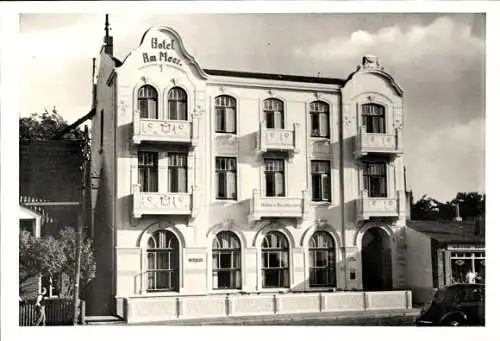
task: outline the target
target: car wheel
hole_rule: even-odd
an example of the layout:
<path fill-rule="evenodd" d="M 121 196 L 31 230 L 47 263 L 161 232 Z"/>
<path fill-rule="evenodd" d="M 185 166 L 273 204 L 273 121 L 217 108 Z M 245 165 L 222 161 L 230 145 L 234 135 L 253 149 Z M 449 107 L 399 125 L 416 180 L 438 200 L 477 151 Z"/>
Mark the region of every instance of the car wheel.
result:
<path fill-rule="evenodd" d="M 451 317 L 447 318 L 443 321 L 442 325 L 447 326 L 460 326 L 464 325 L 464 321 L 462 317 L 457 316 L 455 317 Z"/>

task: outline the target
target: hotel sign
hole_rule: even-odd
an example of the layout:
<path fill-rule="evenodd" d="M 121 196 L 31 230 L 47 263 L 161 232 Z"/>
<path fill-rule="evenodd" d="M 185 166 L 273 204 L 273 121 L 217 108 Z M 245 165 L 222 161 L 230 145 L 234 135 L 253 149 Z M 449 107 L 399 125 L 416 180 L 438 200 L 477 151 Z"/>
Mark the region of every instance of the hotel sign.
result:
<path fill-rule="evenodd" d="M 165 39 L 159 39 L 156 37 L 152 37 L 150 43 L 151 51 L 142 53 L 142 59 L 145 64 L 154 63 L 165 63 L 175 65 L 181 67 L 183 66 L 182 60 L 178 57 L 177 53 L 178 43 L 173 39 L 169 40 Z"/>

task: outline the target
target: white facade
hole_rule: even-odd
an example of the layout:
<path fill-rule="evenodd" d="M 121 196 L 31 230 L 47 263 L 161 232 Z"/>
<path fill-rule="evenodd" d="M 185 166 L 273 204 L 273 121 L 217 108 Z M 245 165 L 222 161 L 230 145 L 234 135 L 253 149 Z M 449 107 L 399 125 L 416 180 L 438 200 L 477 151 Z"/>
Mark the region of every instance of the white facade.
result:
<path fill-rule="evenodd" d="M 385 290 L 405 287 L 404 254 L 405 200 L 403 172 L 403 106 L 402 90 L 380 65 L 376 57 L 365 56 L 355 72 L 345 79 L 268 75 L 202 69 L 184 48 L 180 36 L 168 27 L 153 27 L 144 34 L 140 46 L 119 63 L 103 47 L 96 85 L 96 113 L 92 126 L 92 165 L 97 189 L 93 196 L 94 229 L 98 251 L 98 282 L 95 297 L 105 310 L 125 315 L 127 309 L 140 309 L 139 303 L 149 304 L 176 297 L 233 293 L 276 293 L 343 290 Z M 230 261 L 213 250 L 214 239 L 221 231 L 232 231 L 239 244 Z M 264 239 L 270 231 L 280 232 L 285 241 L 274 255 L 263 256 Z M 311 239 L 316 231 L 325 231 L 333 244 L 313 255 Z M 153 250 L 151 239 L 158 230 L 169 231 L 170 246 Z M 216 110 L 219 96 L 230 96 L 231 109 Z M 381 261 L 362 260 L 363 248 L 371 239 L 377 241 L 366 247 L 370 256 L 379 255 Z M 313 122 L 312 103 L 318 103 L 326 115 Z M 366 121 L 370 128 L 363 124 L 364 117 L 381 113 L 382 121 Z M 222 164 L 231 167 L 231 175 L 217 175 Z M 378 169 L 368 181 L 363 169 Z M 173 88 L 186 95 L 186 101 L 180 100 Z M 378 272 L 386 274 L 377 280 L 368 279 Z M 382 165 L 370 168 L 364 164 L 368 161 Z M 218 272 L 214 270 L 216 256 L 221 264 Z M 267 99 L 275 99 L 278 106 L 272 108 Z M 145 98 L 156 92 L 157 102 Z M 223 192 L 232 193 L 223 199 L 216 199 Z M 216 132 L 223 125 L 231 132 Z M 234 271 L 232 275 L 223 274 L 224 268 Z M 313 176 L 314 169 L 322 169 L 320 175 Z M 363 192 L 364 181 L 372 185 Z M 218 280 L 225 281 L 224 288 L 218 287 Z M 186 116 L 171 117 L 185 111 Z M 163 263 L 161 252 L 169 259 Z"/>

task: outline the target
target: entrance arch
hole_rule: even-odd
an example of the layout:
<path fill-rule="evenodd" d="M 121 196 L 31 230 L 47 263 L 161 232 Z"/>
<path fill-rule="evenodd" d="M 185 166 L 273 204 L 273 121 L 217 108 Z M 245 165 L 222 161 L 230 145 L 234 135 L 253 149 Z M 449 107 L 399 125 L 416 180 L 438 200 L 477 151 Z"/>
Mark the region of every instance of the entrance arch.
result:
<path fill-rule="evenodd" d="M 392 267 L 391 244 L 390 236 L 380 227 L 371 227 L 365 231 L 361 240 L 362 260 L 362 271 L 363 289 L 366 291 L 392 290 Z"/>

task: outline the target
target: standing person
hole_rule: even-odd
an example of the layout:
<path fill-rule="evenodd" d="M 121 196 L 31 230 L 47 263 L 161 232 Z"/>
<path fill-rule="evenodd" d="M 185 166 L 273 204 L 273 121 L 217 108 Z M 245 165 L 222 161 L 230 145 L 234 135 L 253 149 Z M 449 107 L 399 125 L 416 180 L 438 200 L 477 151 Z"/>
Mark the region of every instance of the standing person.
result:
<path fill-rule="evenodd" d="M 38 294 L 36 300 L 35 306 L 37 314 L 37 321 L 35 325 L 39 326 L 40 325 L 46 326 L 45 303 L 45 295 L 47 291 L 45 287 L 43 287 L 41 293 Z"/>
<path fill-rule="evenodd" d="M 471 270 L 469 270 L 469 271 L 466 275 L 466 282 L 470 284 L 474 284 L 476 281 L 477 274 L 475 273 Z"/>

